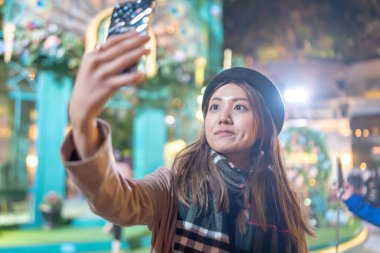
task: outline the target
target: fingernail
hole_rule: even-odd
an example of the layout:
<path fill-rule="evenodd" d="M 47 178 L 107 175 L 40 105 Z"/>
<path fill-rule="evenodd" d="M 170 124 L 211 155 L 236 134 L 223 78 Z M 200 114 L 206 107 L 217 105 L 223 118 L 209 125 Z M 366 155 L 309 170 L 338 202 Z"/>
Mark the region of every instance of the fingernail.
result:
<path fill-rule="evenodd" d="M 128 34 L 132 35 L 136 35 L 140 34 L 136 31 L 131 31 L 129 32 L 128 33 Z"/>

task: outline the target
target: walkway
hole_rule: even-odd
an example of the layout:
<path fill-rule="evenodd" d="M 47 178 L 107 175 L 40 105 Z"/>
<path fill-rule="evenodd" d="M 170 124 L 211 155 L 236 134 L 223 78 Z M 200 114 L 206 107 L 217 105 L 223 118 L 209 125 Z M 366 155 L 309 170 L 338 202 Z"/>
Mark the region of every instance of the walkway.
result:
<path fill-rule="evenodd" d="M 359 252 L 356 253 L 379 253 L 380 251 L 380 228 L 375 227 L 371 225 L 367 225 L 369 232 L 369 236 L 367 240 L 361 248 Z"/>

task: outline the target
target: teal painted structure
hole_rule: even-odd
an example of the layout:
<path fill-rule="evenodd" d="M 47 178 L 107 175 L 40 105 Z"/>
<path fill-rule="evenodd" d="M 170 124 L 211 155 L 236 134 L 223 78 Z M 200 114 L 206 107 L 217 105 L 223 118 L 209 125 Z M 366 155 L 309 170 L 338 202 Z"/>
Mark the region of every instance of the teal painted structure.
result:
<path fill-rule="evenodd" d="M 134 176 L 137 178 L 142 178 L 164 164 L 164 146 L 167 141 L 167 126 L 165 123 L 165 117 L 163 109 L 144 107 L 138 109 L 135 115 L 133 126 L 133 148 Z M 199 0 L 197 1 L 189 1 L 193 8 L 194 12 L 198 13 L 202 22 L 202 32 L 206 34 L 207 41 L 200 42 L 206 44 L 206 52 L 200 52 L 206 57 L 207 61 L 206 73 L 211 76 L 222 69 L 223 35 L 222 12 L 223 8 L 222 1 L 218 0 L 206 1 Z M 195 94 L 188 94 L 194 96 L 185 100 L 188 106 L 184 111 L 179 113 L 189 120 L 193 120 L 193 124 L 188 124 L 190 136 L 183 136 L 182 129 L 181 118 L 176 120 L 176 138 L 185 138 L 187 142 L 195 139 L 194 133 L 196 132 L 196 120 L 194 115 L 196 108 L 196 101 Z M 142 98 L 148 97 L 152 99 L 162 96 L 165 100 L 164 91 L 153 93 L 147 93 L 143 91 L 138 94 Z M 219 15 L 211 15 L 218 12 L 219 10 Z"/>
<path fill-rule="evenodd" d="M 136 115 L 133 124 L 133 148 L 134 170 L 134 177 L 138 178 L 142 178 L 164 164 L 164 145 L 167 140 L 167 130 L 164 117 L 166 117 L 162 109 L 142 107 L 137 109 Z"/>
<path fill-rule="evenodd" d="M 65 171 L 61 161 L 59 152 L 64 136 L 64 132 L 68 122 L 68 105 L 72 90 L 72 78 L 68 76 L 57 76 L 54 72 L 48 71 L 39 71 L 37 79 L 37 98 L 36 105 L 38 114 L 37 117 L 38 133 L 37 145 L 38 163 L 33 192 L 34 198 L 33 210 L 34 212 L 34 225 L 38 226 L 42 224 L 42 218 L 38 206 L 43 200 L 44 195 L 50 191 L 55 191 L 61 196 L 65 196 Z"/>
<path fill-rule="evenodd" d="M 205 9 L 208 13 L 208 15 L 202 11 L 202 15 L 204 15 L 208 29 L 209 40 L 208 41 L 208 49 L 207 66 L 206 70 L 210 73 L 216 73 L 222 69 L 223 55 L 223 27 L 222 20 L 223 12 L 222 14 L 223 8 L 221 0 L 215 0 L 211 1 L 204 1 Z M 216 14 L 216 13 L 220 12 L 217 16 Z M 215 13 L 215 16 L 211 14 Z"/>
<path fill-rule="evenodd" d="M 223 29 L 223 24 L 222 20 L 223 16 L 223 0 L 210 0 L 206 1 L 202 0 L 197 0 L 195 1 L 191 1 L 202 22 L 202 29 L 205 34 L 207 34 L 207 40 L 201 43 L 207 44 L 207 51 L 203 53 L 206 57 L 207 62 L 206 69 L 206 75 L 213 75 L 223 69 L 223 38 L 224 34 Z"/>
<path fill-rule="evenodd" d="M 1 170 L 2 183 L 0 186 L 2 195 L 1 197 L 2 205 L 11 206 L 15 203 L 19 203 L 26 200 L 29 192 L 27 175 L 26 170 L 26 157 L 31 143 L 27 135 L 30 124 L 28 120 L 25 119 L 31 108 L 28 107 L 34 107 L 35 95 L 35 82 L 28 77 L 29 72 L 24 69 L 19 65 L 13 62 L 9 62 L 6 67 L 13 69 L 6 82 L 7 88 L 9 92 L 7 96 L 9 100 L 9 107 L 13 107 L 14 116 L 8 120 L 11 122 L 13 121 L 13 127 L 9 141 L 9 147 L 8 160 L 9 168 L 6 170 Z"/>
<path fill-rule="evenodd" d="M 43 222 L 38 207 L 46 193 L 50 191 L 56 191 L 60 196 L 65 196 L 65 184 L 66 178 L 65 171 L 59 157 L 59 150 L 64 134 L 64 130 L 68 123 L 68 104 L 72 89 L 72 78 L 68 76 L 57 77 L 55 73 L 47 71 L 39 70 L 36 82 L 30 82 L 31 89 L 27 91 L 18 89 L 18 84 L 23 80 L 18 77 L 13 78 L 7 83 L 11 91 L 8 95 L 15 103 L 14 131 L 16 135 L 12 144 L 13 156 L 17 161 L 14 169 L 26 172 L 25 160 L 27 151 L 22 148 L 28 146 L 27 140 L 21 140 L 17 135 L 22 125 L 21 118 L 23 101 L 31 101 L 36 103 L 37 111 L 37 122 L 39 135 L 37 141 L 38 165 L 33 186 L 29 191 L 32 196 L 32 210 L 34 219 L 31 226 L 41 226 Z M 146 107 L 141 107 L 136 110 L 133 126 L 133 156 L 135 177 L 142 178 L 164 164 L 164 146 L 167 141 L 167 126 L 165 122 L 165 114 L 162 109 Z M 222 1 L 215 0 L 209 1 L 196 0 L 198 1 L 190 1 L 194 10 L 200 17 L 202 24 L 202 32 L 206 34 L 207 41 L 199 42 L 206 44 L 206 50 L 200 54 L 207 58 L 207 68 L 209 72 L 214 73 L 220 70 L 222 65 L 223 29 L 221 15 L 210 15 L 217 10 L 222 11 Z M 13 8 L 16 2 L 12 0 L 6 2 L 5 21 L 11 21 L 17 8 Z M 194 96 L 192 106 L 179 114 L 196 124 L 194 114 L 191 110 L 196 107 L 196 101 Z M 115 98 L 106 106 L 115 108 L 122 107 L 130 107 L 130 103 Z M 183 137 L 182 126 L 177 120 L 176 127 L 176 137 Z M 138 96 L 143 96 L 155 99 L 158 94 L 139 92 Z M 20 69 L 20 75 L 27 81 L 29 71 Z M 193 140 L 195 136 L 186 136 L 186 141 Z M 189 123 L 186 127 L 196 128 Z M 18 16 L 25 10 L 19 10 Z M 196 131 L 189 130 L 190 135 Z M 25 181 L 25 188 L 29 187 Z M 158 99 L 165 99 L 164 96 Z"/>
<path fill-rule="evenodd" d="M 36 89 L 35 82 L 28 77 L 29 72 L 24 70 L 21 66 L 13 62 L 10 62 L 8 67 L 13 69 L 16 74 L 10 77 L 7 81 L 7 85 L 10 90 L 8 94 L 8 98 L 14 101 L 13 108 L 14 106 L 13 129 L 10 143 L 9 158 L 10 164 L 12 165 L 10 178 L 11 177 L 11 185 L 5 185 L 9 191 L 27 191 L 27 184 L 26 165 L 25 161 L 28 149 L 30 143 L 24 133 L 30 124 L 22 121 L 22 115 L 27 113 L 23 104 L 26 102 L 33 104 L 36 98 L 35 89 Z"/>

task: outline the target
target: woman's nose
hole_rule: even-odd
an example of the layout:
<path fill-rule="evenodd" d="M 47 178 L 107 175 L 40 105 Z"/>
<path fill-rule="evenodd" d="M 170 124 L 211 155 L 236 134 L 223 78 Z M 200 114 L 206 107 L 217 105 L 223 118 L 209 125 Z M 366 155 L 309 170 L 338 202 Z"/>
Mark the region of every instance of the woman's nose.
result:
<path fill-rule="evenodd" d="M 218 123 L 221 124 L 232 125 L 233 122 L 230 114 L 227 110 L 222 110 L 221 112 L 220 110 L 219 121 Z"/>

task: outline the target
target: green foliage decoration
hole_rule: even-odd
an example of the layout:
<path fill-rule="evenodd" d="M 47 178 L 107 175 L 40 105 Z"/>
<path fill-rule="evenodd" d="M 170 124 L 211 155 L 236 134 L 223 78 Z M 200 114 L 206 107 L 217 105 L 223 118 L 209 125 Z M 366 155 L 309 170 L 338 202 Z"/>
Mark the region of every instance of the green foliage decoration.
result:
<path fill-rule="evenodd" d="M 326 225 L 327 221 L 325 215 L 329 207 L 328 198 L 328 180 L 331 174 L 332 165 L 326 144 L 326 138 L 322 132 L 305 127 L 287 127 L 281 134 L 281 139 L 284 145 L 285 156 L 286 160 L 288 175 L 303 199 L 305 205 L 311 207 L 312 213 L 316 219 L 319 226 Z M 313 159 L 310 160 L 305 158 L 306 156 Z M 305 200 L 310 198 L 311 202 L 305 201 Z"/>
<path fill-rule="evenodd" d="M 37 20 L 24 20 L 24 21 L 16 24 L 15 45 L 15 58 L 21 63 L 26 66 L 33 67 L 39 70 L 50 70 L 61 75 L 73 75 L 79 67 L 84 50 L 83 40 L 77 36 L 67 31 L 66 31 L 54 24 L 50 24 Z"/>

